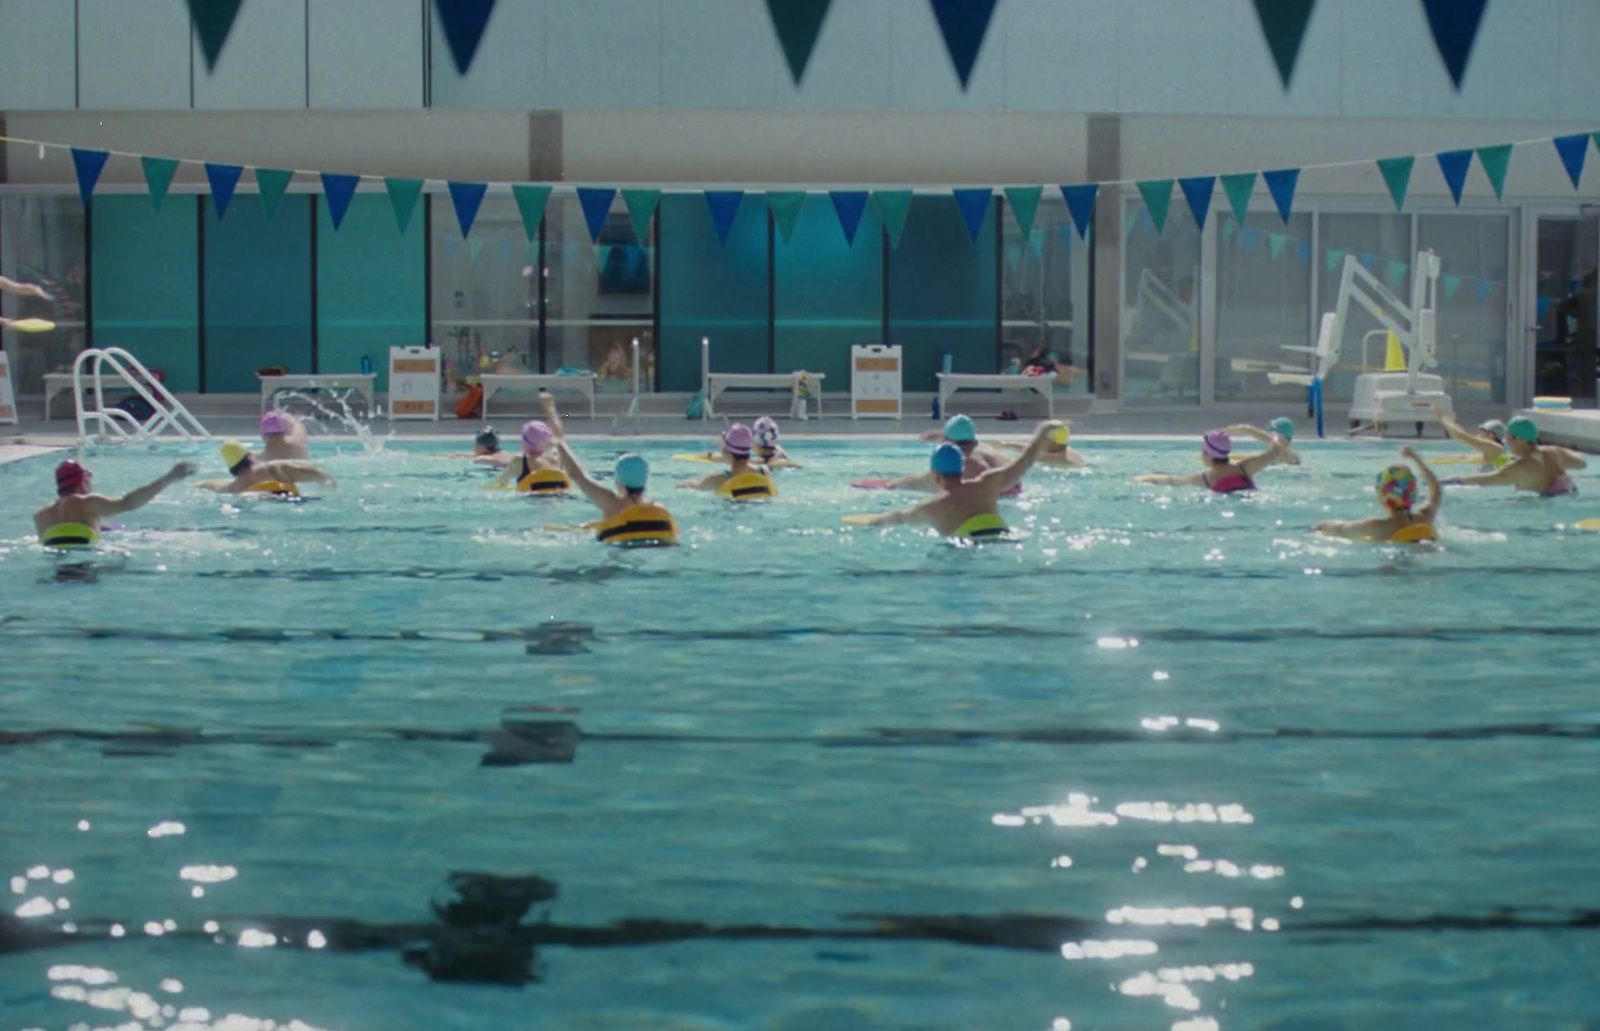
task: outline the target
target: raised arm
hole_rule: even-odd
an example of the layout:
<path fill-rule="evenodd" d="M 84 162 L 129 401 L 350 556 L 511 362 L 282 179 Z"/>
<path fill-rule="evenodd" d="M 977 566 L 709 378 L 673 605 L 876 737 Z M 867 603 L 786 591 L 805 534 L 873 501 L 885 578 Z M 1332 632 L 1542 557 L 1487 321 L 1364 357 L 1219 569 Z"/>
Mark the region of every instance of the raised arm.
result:
<path fill-rule="evenodd" d="M 293 460 L 283 460 L 267 463 L 262 469 L 275 480 L 292 483 L 304 483 L 308 482 L 324 484 L 330 487 L 336 487 L 336 481 L 324 471 L 308 462 Z"/>
<path fill-rule="evenodd" d="M 1283 459 L 1287 451 L 1287 440 L 1276 434 L 1268 434 L 1268 446 L 1265 451 L 1239 459 L 1237 463 L 1247 476 L 1254 478 L 1259 471 Z"/>
<path fill-rule="evenodd" d="M 677 485 L 679 489 L 714 490 L 724 482 L 728 474 L 718 471 L 699 477 L 680 481 Z"/>
<path fill-rule="evenodd" d="M 1507 464 L 1493 471 L 1454 477 L 1442 482 L 1452 484 L 1490 486 L 1510 485 L 1515 486 L 1519 485 L 1528 459 L 1524 458 Z"/>
<path fill-rule="evenodd" d="M 898 509 L 875 515 L 866 525 L 881 526 L 889 526 L 907 524 L 932 524 L 932 509 L 939 499 L 929 499 L 916 505 Z"/>
<path fill-rule="evenodd" d="M 553 397 L 548 391 L 541 390 L 539 396 L 541 407 L 554 436 L 559 441 L 565 441 L 564 427 Z"/>
<path fill-rule="evenodd" d="M 1274 434 L 1249 424 L 1236 424 L 1224 428 L 1230 436 L 1246 436 L 1264 444 L 1272 444 L 1274 440 Z"/>
<path fill-rule="evenodd" d="M 1452 440 L 1477 450 L 1486 461 L 1495 458 L 1504 452 L 1500 445 L 1468 433 L 1437 405 L 1430 405 L 1431 410 L 1445 432 Z"/>
<path fill-rule="evenodd" d="M 570 449 L 565 439 L 558 435 L 556 450 L 563 469 L 572 481 L 584 494 L 589 501 L 604 512 L 608 510 L 608 503 L 617 496 L 588 475 Z"/>
<path fill-rule="evenodd" d="M 991 487 L 998 493 L 1008 490 L 1020 481 L 1042 452 L 1050 433 L 1064 426 L 1063 422 L 1048 419 L 1037 426 L 1027 446 L 1021 454 L 1003 466 L 989 470 L 977 478 L 979 482 Z"/>
<path fill-rule="evenodd" d="M 1559 447 L 1549 447 L 1548 449 L 1553 452 L 1559 464 L 1565 469 L 1569 470 L 1586 468 L 1586 460 L 1577 452 L 1570 449 Z"/>
<path fill-rule="evenodd" d="M 1196 473 L 1188 475 L 1166 474 L 1142 474 L 1134 477 L 1134 482 L 1170 486 L 1204 485 L 1204 473 Z"/>
<path fill-rule="evenodd" d="M 51 295 L 40 286 L 36 284 L 19 282 L 6 277 L 0 276 L 0 291 L 21 296 L 29 296 L 48 301 L 52 299 Z"/>
<path fill-rule="evenodd" d="M 90 503 L 91 510 L 100 517 L 120 514 L 141 508 L 167 487 L 193 474 L 195 467 L 192 463 L 185 461 L 176 464 L 163 476 L 118 498 L 95 497 Z"/>
<path fill-rule="evenodd" d="M 1443 494 L 1441 484 L 1436 475 L 1412 446 L 1407 445 L 1400 448 L 1400 454 L 1414 463 L 1421 475 L 1428 490 L 1428 500 L 1417 514 L 1426 521 L 1432 522 L 1440 510 Z"/>

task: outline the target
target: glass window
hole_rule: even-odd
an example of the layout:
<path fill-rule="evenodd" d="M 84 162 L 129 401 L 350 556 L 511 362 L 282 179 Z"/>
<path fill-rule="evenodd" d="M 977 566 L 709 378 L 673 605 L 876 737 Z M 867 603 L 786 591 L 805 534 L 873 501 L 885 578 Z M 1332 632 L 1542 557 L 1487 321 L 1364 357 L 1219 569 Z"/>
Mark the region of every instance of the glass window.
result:
<path fill-rule="evenodd" d="M 592 242 L 581 204 L 575 194 L 555 194 L 549 200 L 544 217 L 546 278 L 546 372 L 568 367 L 594 371 L 600 376 L 598 390 L 627 393 L 632 389 L 631 341 L 639 340 L 640 390 L 647 392 L 655 388 L 654 296 L 656 252 L 654 218 L 643 241 L 639 240 L 619 193 L 597 242 Z"/>
<path fill-rule="evenodd" d="M 99 194 L 92 198 L 92 312 L 95 346 L 124 348 L 159 376 L 170 390 L 196 393 L 199 389 L 199 263 L 197 203 L 210 203 L 210 197 L 172 195 L 157 210 L 147 195 Z"/>
<path fill-rule="evenodd" d="M 389 200 L 383 193 L 361 193 L 354 196 L 339 229 L 335 232 L 324 203 L 319 205 L 318 252 L 318 371 L 335 373 L 360 371 L 365 357 L 377 375 L 375 390 L 386 393 L 390 347 L 418 346 L 426 342 L 424 252 L 426 233 L 421 218 L 414 216 L 402 237 Z"/>
<path fill-rule="evenodd" d="M 951 351 L 953 371 L 988 374 L 1000 371 L 997 353 L 996 203 L 991 203 L 975 243 L 969 234 L 952 195 L 916 195 L 913 200 L 900 242 L 889 255 L 890 343 L 903 345 L 903 382 L 905 391 L 935 391 L 944 351 Z"/>
<path fill-rule="evenodd" d="M 802 369 L 824 373 L 827 390 L 850 390 L 850 346 L 881 342 L 883 331 L 883 234 L 881 220 L 870 204 L 864 213 L 852 243 L 847 243 L 833 204 L 827 194 L 812 193 L 800 211 L 791 240 L 785 243 L 779 234 L 775 241 L 775 370 L 783 371 Z"/>
<path fill-rule="evenodd" d="M 10 359 L 14 390 L 19 394 L 42 394 L 44 373 L 69 370 L 77 354 L 86 346 L 86 282 L 84 209 L 76 193 L 41 195 L 5 195 L 0 200 L 0 272 L 16 281 L 40 284 L 52 296 L 51 302 L 5 294 L 0 296 L 0 313 L 9 318 L 38 317 L 54 320 L 58 329 L 48 333 L 28 334 L 5 333 L 4 347 Z"/>
<path fill-rule="evenodd" d="M 1505 401 L 1508 341 L 1507 292 L 1510 230 L 1507 215 L 1427 214 L 1418 216 L 1418 248 L 1434 251 L 1440 257 L 1441 271 L 1437 297 L 1437 350 L 1439 365 L 1434 371 L 1444 378 L 1446 391 L 1456 401 Z"/>
<path fill-rule="evenodd" d="M 447 393 L 461 393 L 468 379 L 485 370 L 512 373 L 539 372 L 537 241 L 529 245 L 514 198 L 508 194 L 485 194 L 468 238 L 464 239 L 448 193 L 428 196 L 432 258 L 432 341 L 443 350 Z"/>
<path fill-rule="evenodd" d="M 1141 199 L 1131 199 L 1124 209 L 1124 312 L 1120 322 L 1124 371 L 1123 398 L 1128 405 L 1199 404 L 1199 363 L 1201 234 L 1181 197 L 1174 198 L 1161 234 Z"/>
<path fill-rule="evenodd" d="M 1026 240 L 1011 214 L 1004 219 L 1001 366 L 1003 370 L 1018 369 L 1033 356 L 1047 357 L 1057 365 L 1055 391 L 1088 394 L 1093 389 L 1093 353 L 1089 337 L 1088 272 L 1092 232 L 1087 245 L 1079 238 L 1063 198 L 1043 196 Z"/>
<path fill-rule="evenodd" d="M 724 243 L 718 239 L 704 196 L 699 193 L 663 195 L 658 211 L 662 277 L 660 287 L 661 348 L 660 388 L 665 391 L 694 392 L 701 388 L 701 339 L 710 340 L 710 368 L 719 372 L 770 372 L 769 340 L 768 255 L 769 218 L 763 195 L 745 195 Z"/>
<path fill-rule="evenodd" d="M 1581 218 L 1542 215 L 1537 221 L 1537 257 L 1535 311 L 1538 325 L 1532 394 L 1588 398 L 1595 397 L 1595 354 L 1600 348 L 1600 322 L 1596 316 L 1597 257 L 1600 253 L 1600 216 L 1586 215 Z"/>
<path fill-rule="evenodd" d="M 282 198 L 272 220 L 268 221 L 257 196 L 237 195 L 220 220 L 208 196 L 204 205 L 204 329 L 202 389 L 208 392 L 257 394 L 261 386 L 256 375 L 263 366 L 282 366 L 289 373 L 312 373 L 312 204 L 320 200 L 309 194 L 288 194 Z"/>
<path fill-rule="evenodd" d="M 1392 213 L 1327 213 L 1320 215 L 1320 305 L 1324 312 L 1336 310 L 1344 260 L 1350 256 L 1409 304 L 1409 270 L 1412 259 L 1409 216 Z M 1341 361 L 1324 385 L 1324 400 L 1351 400 L 1356 375 L 1363 371 L 1363 348 L 1367 371 L 1382 371 L 1386 356 L 1386 332 L 1361 304 L 1350 304 L 1343 332 Z"/>
<path fill-rule="evenodd" d="M 1287 226 L 1276 212 L 1251 212 L 1242 227 L 1230 211 L 1217 212 L 1217 355 L 1214 390 L 1217 401 L 1297 400 L 1305 398 L 1305 386 L 1270 383 L 1267 373 L 1284 369 L 1299 371 L 1308 368 L 1305 353 L 1284 350 L 1285 345 L 1311 347 L 1312 225 L 1310 215 L 1292 215 Z"/>

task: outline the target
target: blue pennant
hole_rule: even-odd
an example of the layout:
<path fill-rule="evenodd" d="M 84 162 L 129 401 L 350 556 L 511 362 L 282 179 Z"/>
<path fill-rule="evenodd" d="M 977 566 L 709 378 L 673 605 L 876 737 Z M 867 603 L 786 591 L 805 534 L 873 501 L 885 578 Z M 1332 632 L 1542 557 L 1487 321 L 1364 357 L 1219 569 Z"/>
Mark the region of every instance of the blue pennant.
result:
<path fill-rule="evenodd" d="M 1552 302 L 1552 298 L 1546 297 L 1539 297 L 1537 300 L 1537 317 L 1539 322 L 1543 323 L 1547 315 L 1548 310 Z"/>
<path fill-rule="evenodd" d="M 1247 254 L 1252 252 L 1258 244 L 1261 230 L 1246 225 L 1242 230 L 1241 237 L 1243 248 Z"/>
<path fill-rule="evenodd" d="M 1377 260 L 1377 256 L 1373 254 L 1364 252 L 1358 252 L 1356 256 L 1358 263 L 1364 268 L 1370 272 L 1375 270 Z"/>
<path fill-rule="evenodd" d="M 434 0 L 434 5 L 444 30 L 455 66 L 460 75 L 467 75 L 495 5 L 495 0 Z"/>
<path fill-rule="evenodd" d="M 991 188 L 952 189 L 953 195 L 962 219 L 974 243 L 976 242 L 989 208 L 993 193 Z"/>
<path fill-rule="evenodd" d="M 1476 280 L 1475 290 L 1477 298 L 1479 302 L 1486 302 L 1489 298 L 1494 289 L 1498 284 L 1491 280 L 1483 279 Z"/>
<path fill-rule="evenodd" d="M 1590 140 L 1589 133 L 1554 138 L 1553 143 L 1575 189 L 1579 188 L 1580 181 Z"/>
<path fill-rule="evenodd" d="M 223 218 L 234 194 L 235 189 L 243 171 L 243 165 L 231 165 L 206 163 L 205 167 L 213 198 L 215 210 L 219 221 Z"/>
<path fill-rule="evenodd" d="M 868 191 L 830 191 L 830 195 L 848 245 L 852 245 L 869 197 Z"/>
<path fill-rule="evenodd" d="M 1193 214 L 1197 227 L 1203 230 L 1211 201 L 1215 184 L 1215 177 L 1205 176 L 1178 179 L 1178 183 Z"/>
<path fill-rule="evenodd" d="M 604 228 L 617 191 L 613 188 L 578 187 L 577 192 L 592 242 L 598 242 L 598 237 Z"/>
<path fill-rule="evenodd" d="M 929 0 L 948 52 L 957 72 L 963 91 L 967 88 L 971 74 L 988 28 L 997 0 Z"/>
<path fill-rule="evenodd" d="M 1301 264 L 1306 265 L 1310 265 L 1312 254 L 1312 245 L 1307 241 L 1300 241 L 1298 245 L 1298 254 Z"/>
<path fill-rule="evenodd" d="M 740 207 L 744 193 L 740 191 L 708 191 L 704 194 L 715 232 L 720 243 L 724 245 Z"/>
<path fill-rule="evenodd" d="M 1473 152 L 1469 150 L 1459 150 L 1436 154 L 1436 159 L 1456 204 L 1459 205 L 1466 177 L 1470 168 Z"/>
<path fill-rule="evenodd" d="M 487 183 L 448 181 L 447 186 L 452 199 L 462 237 L 466 238 L 469 234 L 487 189 Z"/>
<path fill-rule="evenodd" d="M 339 230 L 361 177 L 353 174 L 337 174 L 323 172 L 320 176 L 328 208 L 328 212 L 334 229 Z"/>
<path fill-rule="evenodd" d="M 1060 189 L 1081 239 L 1086 239 L 1086 235 L 1092 223 L 1098 188 L 1097 182 L 1079 185 L 1062 185 Z"/>
<path fill-rule="evenodd" d="M 1263 171 L 1260 176 L 1267 186 L 1285 226 L 1289 223 L 1295 190 L 1300 172 L 1299 168 Z"/>
<path fill-rule="evenodd" d="M 1487 0 L 1421 0 L 1437 49 L 1445 64 L 1456 89 L 1460 90 L 1478 33 Z"/>
<path fill-rule="evenodd" d="M 71 152 L 83 204 L 87 207 L 101 172 L 109 157 L 109 151 L 87 150 L 74 147 Z"/>

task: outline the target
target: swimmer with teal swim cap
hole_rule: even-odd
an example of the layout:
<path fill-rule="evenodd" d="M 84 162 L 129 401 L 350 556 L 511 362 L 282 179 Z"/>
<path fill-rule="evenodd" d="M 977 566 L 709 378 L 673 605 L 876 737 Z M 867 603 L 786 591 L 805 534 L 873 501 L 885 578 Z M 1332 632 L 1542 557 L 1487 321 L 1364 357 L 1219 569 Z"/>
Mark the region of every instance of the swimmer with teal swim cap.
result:
<path fill-rule="evenodd" d="M 965 478 L 976 478 L 988 470 L 1002 468 L 1008 464 L 1008 459 L 992 448 L 980 442 L 973 419 L 964 414 L 957 414 L 946 421 L 942 428 L 923 431 L 917 439 L 927 441 L 942 441 L 956 446 L 963 454 Z M 932 472 L 924 472 L 888 482 L 887 489 L 900 489 L 934 491 L 939 489 L 937 481 Z"/>
<path fill-rule="evenodd" d="M 1402 464 L 1390 465 L 1377 475 L 1375 489 L 1385 510 L 1385 515 L 1350 521 L 1324 520 L 1312 527 L 1316 533 L 1350 539 L 1391 543 L 1416 543 L 1438 539 L 1434 524 L 1442 507 L 1443 493 L 1439 480 L 1413 448 L 1404 446 L 1399 453 L 1416 465 L 1428 487 L 1427 500 L 1417 505 L 1418 481 L 1410 467 Z"/>
<path fill-rule="evenodd" d="M 111 497 L 94 493 L 92 489 L 92 475 L 88 468 L 74 460 L 65 460 L 58 465 L 55 472 L 57 499 L 34 513 L 34 522 L 40 541 L 47 546 L 65 548 L 89 548 L 99 543 L 102 518 L 132 511 L 145 506 L 167 487 L 193 474 L 196 466 L 186 461 L 177 463 L 163 476 L 120 497 Z"/>
<path fill-rule="evenodd" d="M 1301 465 L 1301 458 L 1292 450 L 1292 442 L 1295 435 L 1294 422 L 1286 417 L 1279 417 L 1270 422 L 1267 429 L 1262 429 L 1250 424 L 1237 424 L 1226 427 L 1225 431 L 1233 437 L 1246 436 L 1270 446 L 1276 443 L 1280 445 L 1271 464 Z"/>
<path fill-rule="evenodd" d="M 677 542 L 677 526 L 665 509 L 647 499 L 646 494 L 650 472 L 648 462 L 635 453 L 622 454 L 615 462 L 613 475 L 614 489 L 608 489 L 588 475 L 563 436 L 557 439 L 554 450 L 571 481 L 601 513 L 601 519 L 585 527 L 595 529 L 599 542 L 618 545 L 673 544 Z"/>
<path fill-rule="evenodd" d="M 869 516 L 846 517 L 848 522 L 863 525 L 889 526 L 903 524 L 931 525 L 945 536 L 972 539 L 1003 536 L 1007 529 L 997 510 L 1000 494 L 1019 483 L 1046 448 L 1054 432 L 1065 427 L 1062 422 L 1051 420 L 1039 424 L 1023 452 L 1013 460 L 997 468 L 988 469 L 973 477 L 967 475 L 968 458 L 954 442 L 942 442 L 931 455 L 929 475 L 939 495 L 916 505 Z"/>
<path fill-rule="evenodd" d="M 1561 447 L 1539 444 L 1539 427 L 1530 417 L 1516 417 L 1507 422 L 1505 447 L 1512 460 L 1494 470 L 1444 481 L 1453 484 L 1490 486 L 1508 486 L 1546 496 L 1554 496 L 1577 493 L 1577 486 L 1569 474 L 1570 470 L 1587 468 L 1585 459 L 1575 451 Z"/>

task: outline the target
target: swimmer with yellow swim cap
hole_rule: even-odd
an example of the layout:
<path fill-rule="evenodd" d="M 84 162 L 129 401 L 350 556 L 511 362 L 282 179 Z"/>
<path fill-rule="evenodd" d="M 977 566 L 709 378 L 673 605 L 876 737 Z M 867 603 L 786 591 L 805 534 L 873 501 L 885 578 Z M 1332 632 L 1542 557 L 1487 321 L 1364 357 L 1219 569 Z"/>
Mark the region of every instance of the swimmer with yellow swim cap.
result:
<path fill-rule="evenodd" d="M 1566 448 L 1538 444 L 1539 428 L 1532 418 L 1518 417 L 1507 422 L 1505 445 L 1512 460 L 1492 471 L 1450 479 L 1444 482 L 1455 484 L 1491 486 L 1509 486 L 1549 497 L 1577 493 L 1577 488 L 1568 471 L 1586 468 L 1586 460 L 1576 452 Z"/>
<path fill-rule="evenodd" d="M 924 441 L 941 441 L 955 445 L 962 453 L 964 461 L 963 476 L 968 479 L 974 479 L 989 470 L 1005 467 L 1009 460 L 993 448 L 979 441 L 975 425 L 971 418 L 963 413 L 949 418 L 942 428 L 923 431 L 917 438 Z M 888 482 L 887 489 L 937 490 L 937 479 L 930 471 Z"/>
<path fill-rule="evenodd" d="M 1007 529 L 997 510 L 1000 495 L 1017 484 L 1045 450 L 1053 432 L 1064 427 L 1062 422 L 1052 420 L 1040 423 L 1028 444 L 1019 456 L 1000 467 L 986 470 L 975 477 L 965 476 L 967 456 L 952 442 L 941 443 L 930 457 L 930 473 L 939 495 L 916 505 L 866 517 L 847 517 L 847 521 L 861 525 L 889 526 L 903 524 L 930 524 L 945 536 L 976 540 L 1005 536 Z"/>
<path fill-rule="evenodd" d="M 701 477 L 684 480 L 678 484 L 678 488 L 709 490 L 736 501 L 776 498 L 777 492 L 765 467 L 752 461 L 755 439 L 750 427 L 736 422 L 726 428 L 722 435 L 722 454 L 730 464 L 726 471 L 716 471 Z"/>
<path fill-rule="evenodd" d="M 1064 422 L 1060 428 L 1051 432 L 1046 442 L 1045 449 L 1037 459 L 1037 464 L 1068 468 L 1083 468 L 1086 464 L 1082 455 L 1070 446 L 1070 422 Z M 1024 451 L 1027 445 L 1008 442 L 996 444 L 997 448 L 1016 453 Z"/>
<path fill-rule="evenodd" d="M 563 471 L 554 447 L 556 441 L 564 437 L 564 431 L 552 395 L 541 390 L 540 401 L 548 420 L 530 420 L 523 425 L 521 433 L 522 454 L 507 463 L 496 483 L 501 486 L 515 486 L 519 492 L 541 494 L 559 494 L 569 490 L 572 484 Z"/>
<path fill-rule="evenodd" d="M 297 485 L 301 483 L 318 483 L 336 487 L 334 479 L 309 462 L 293 460 L 260 461 L 238 442 L 228 441 L 220 446 L 220 453 L 232 480 L 204 481 L 196 485 L 220 493 L 236 494 L 269 494 L 281 497 L 297 497 L 299 493 Z"/>
<path fill-rule="evenodd" d="M 600 510 L 602 517 L 593 527 L 598 541 L 615 546 L 673 545 L 679 541 L 677 527 L 672 517 L 663 507 L 645 498 L 650 466 L 640 455 L 629 453 L 619 456 L 614 467 L 615 490 L 609 490 L 587 474 L 563 438 L 556 441 L 555 450 L 564 470 L 586 498 Z"/>
<path fill-rule="evenodd" d="M 195 466 L 187 461 L 177 463 L 163 476 L 120 497 L 109 497 L 92 492 L 92 475 L 86 467 L 74 460 L 65 460 L 55 470 L 57 499 L 34 514 L 35 526 L 41 542 L 47 546 L 63 548 L 88 548 L 98 544 L 102 518 L 132 511 L 144 506 L 167 487 L 193 474 Z"/>
<path fill-rule="evenodd" d="M 1360 520 L 1344 521 L 1328 520 L 1317 523 L 1313 529 L 1319 534 L 1384 543 L 1416 543 L 1438 540 L 1434 525 L 1442 505 L 1443 493 L 1439 480 L 1413 448 L 1403 445 L 1399 453 L 1416 465 L 1428 487 L 1427 500 L 1419 506 L 1417 502 L 1418 479 L 1408 466 L 1400 464 L 1390 465 L 1377 475 L 1376 492 L 1385 509 L 1385 514 Z"/>

